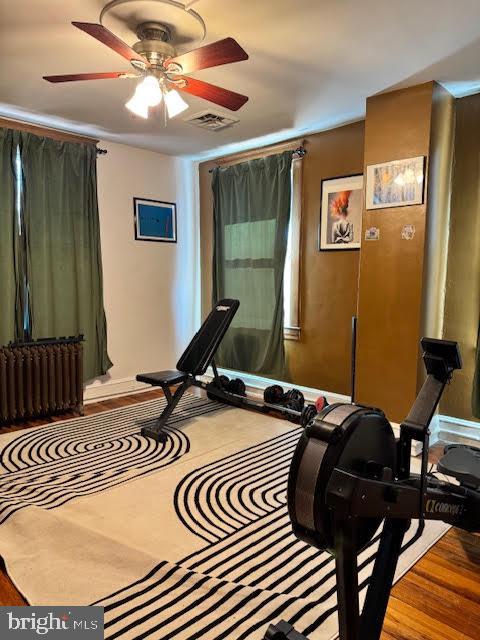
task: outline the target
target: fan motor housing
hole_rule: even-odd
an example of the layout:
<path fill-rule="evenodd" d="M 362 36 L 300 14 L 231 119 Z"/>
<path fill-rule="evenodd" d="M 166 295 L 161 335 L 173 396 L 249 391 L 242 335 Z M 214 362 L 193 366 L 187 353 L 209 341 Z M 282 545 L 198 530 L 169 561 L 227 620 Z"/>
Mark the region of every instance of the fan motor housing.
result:
<path fill-rule="evenodd" d="M 145 57 L 152 66 L 163 66 L 164 61 L 176 55 L 176 50 L 170 41 L 171 37 L 170 29 L 165 25 L 153 22 L 141 23 L 137 28 L 136 32 L 139 39 L 132 47 L 137 53 Z"/>

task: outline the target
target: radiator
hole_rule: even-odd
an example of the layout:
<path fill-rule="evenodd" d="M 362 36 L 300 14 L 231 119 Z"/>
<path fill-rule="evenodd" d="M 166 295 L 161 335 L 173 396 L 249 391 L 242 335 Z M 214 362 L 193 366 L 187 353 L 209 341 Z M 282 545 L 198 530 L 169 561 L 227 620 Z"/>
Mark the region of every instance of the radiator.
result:
<path fill-rule="evenodd" d="M 39 340 L 34 342 L 9 344 L 9 346 L 0 348 L 0 422 L 5 423 L 37 417 L 47 416 L 71 410 L 83 413 L 83 353 L 82 344 L 83 336 L 66 338 Z"/>

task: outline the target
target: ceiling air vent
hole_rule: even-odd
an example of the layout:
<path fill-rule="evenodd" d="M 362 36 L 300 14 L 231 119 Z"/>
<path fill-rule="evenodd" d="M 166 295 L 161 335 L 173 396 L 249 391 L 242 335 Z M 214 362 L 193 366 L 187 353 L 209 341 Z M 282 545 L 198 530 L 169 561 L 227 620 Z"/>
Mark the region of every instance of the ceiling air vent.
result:
<path fill-rule="evenodd" d="M 185 119 L 185 121 L 204 129 L 215 131 L 217 131 L 231 126 L 239 121 L 239 119 L 232 116 L 210 110 L 206 110 Z"/>

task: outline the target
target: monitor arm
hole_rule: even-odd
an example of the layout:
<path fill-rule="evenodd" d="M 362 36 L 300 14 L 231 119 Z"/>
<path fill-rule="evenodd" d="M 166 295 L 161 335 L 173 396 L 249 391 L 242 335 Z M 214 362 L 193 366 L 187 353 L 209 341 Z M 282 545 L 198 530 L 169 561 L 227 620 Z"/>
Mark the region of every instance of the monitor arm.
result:
<path fill-rule="evenodd" d="M 450 380 L 455 369 L 461 369 L 462 365 L 458 344 L 454 342 L 429 338 L 422 338 L 421 343 L 427 377 L 408 415 L 400 427 L 400 438 L 398 444 L 398 452 L 397 479 L 409 479 L 411 471 L 411 449 L 412 441 L 422 442 L 422 458 L 419 514 L 421 522 L 425 517 L 426 491 L 426 480 L 428 464 L 429 438 L 430 434 L 429 427 L 445 387 Z"/>

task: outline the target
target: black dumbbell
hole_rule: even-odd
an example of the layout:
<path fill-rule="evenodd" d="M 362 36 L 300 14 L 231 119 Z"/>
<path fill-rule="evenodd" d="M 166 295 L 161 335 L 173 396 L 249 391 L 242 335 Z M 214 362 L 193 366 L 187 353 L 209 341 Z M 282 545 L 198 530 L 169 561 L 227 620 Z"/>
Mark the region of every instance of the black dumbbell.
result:
<path fill-rule="evenodd" d="M 316 416 L 318 412 L 314 404 L 308 404 L 303 408 L 301 416 L 301 424 L 304 429 Z"/>
<path fill-rule="evenodd" d="M 230 379 L 225 374 L 213 379 L 209 384 L 211 391 L 207 391 L 207 397 L 211 400 L 221 401 L 218 395 L 215 394 L 215 389 L 218 389 L 222 391 L 226 391 L 230 383 Z"/>
<path fill-rule="evenodd" d="M 241 396 L 246 396 L 246 389 L 245 384 L 242 379 L 237 378 L 229 381 L 225 389 L 228 392 Z"/>
<path fill-rule="evenodd" d="M 281 404 L 285 395 L 283 388 L 279 385 L 273 385 L 266 388 L 263 395 L 265 403 L 270 404 Z"/>
<path fill-rule="evenodd" d="M 285 398 L 284 402 L 286 407 L 288 407 L 296 411 L 300 411 L 303 409 L 305 401 L 303 394 L 297 389 L 291 389 L 285 394 Z"/>
<path fill-rule="evenodd" d="M 300 415 L 304 407 L 305 400 L 303 394 L 299 391 L 295 389 L 292 389 L 285 394 L 285 400 L 283 405 L 284 409 L 283 413 L 286 418 L 293 422 L 300 423 Z"/>
<path fill-rule="evenodd" d="M 228 387 L 231 381 L 230 380 L 227 375 L 220 375 L 218 379 L 218 382 L 220 389 L 224 390 L 228 390 Z"/>
<path fill-rule="evenodd" d="M 265 403 L 269 404 L 282 405 L 295 411 L 301 411 L 304 405 L 304 395 L 297 389 L 291 389 L 285 393 L 283 389 L 280 385 L 273 385 L 268 387 L 264 391 L 264 399 Z"/>
<path fill-rule="evenodd" d="M 283 408 L 282 413 L 283 417 L 291 422 L 299 424 L 300 423 L 301 415 L 295 404 L 294 403 L 292 407 L 288 402 Z"/>
<path fill-rule="evenodd" d="M 316 409 L 315 405 L 311 404 L 306 405 L 300 410 L 291 407 L 287 405 L 283 413 L 284 417 L 293 423 L 300 424 L 304 429 L 318 413 Z"/>

